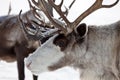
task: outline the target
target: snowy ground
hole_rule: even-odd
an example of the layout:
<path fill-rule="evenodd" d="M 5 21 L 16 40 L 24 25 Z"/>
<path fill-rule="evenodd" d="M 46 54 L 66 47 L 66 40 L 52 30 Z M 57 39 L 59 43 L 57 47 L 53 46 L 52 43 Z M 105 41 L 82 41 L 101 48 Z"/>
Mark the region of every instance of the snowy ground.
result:
<path fill-rule="evenodd" d="M 66 68 L 63 68 L 53 72 L 48 72 L 42 73 L 39 75 L 39 79 L 37 80 L 79 80 L 79 73 L 73 69 L 69 67 L 64 67 Z M 0 80 L 18 80 L 17 75 L 17 73 L 16 62 L 11 63 L 7 63 L 3 61 L 0 61 Z M 28 69 L 27 71 L 27 67 L 25 71 L 27 72 L 25 72 L 26 74 L 26 79 L 24 80 L 32 80 L 32 75 L 30 71 Z"/>

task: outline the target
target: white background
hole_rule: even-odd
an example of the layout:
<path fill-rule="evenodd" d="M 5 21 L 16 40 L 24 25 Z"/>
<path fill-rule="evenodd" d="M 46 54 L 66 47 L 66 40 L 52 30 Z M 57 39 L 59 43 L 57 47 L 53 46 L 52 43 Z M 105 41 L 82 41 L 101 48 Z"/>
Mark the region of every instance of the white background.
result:
<path fill-rule="evenodd" d="M 110 9 L 102 9 L 98 10 L 83 20 L 83 22 L 84 22 L 91 25 L 104 25 L 116 22 L 116 21 L 120 20 L 120 1 L 119 4 L 118 4 L 114 7 Z M 57 71 L 49 73 L 43 73 L 39 75 L 39 80 L 79 80 L 79 73 L 74 70 L 70 68 L 63 68 L 65 69 L 61 69 Z M 7 15 L 9 6 L 9 2 L 11 1 L 12 9 L 11 15 L 12 14 L 18 14 L 21 9 L 22 9 L 24 13 L 25 12 L 29 10 L 29 6 L 27 2 L 27 0 L 2 0 L 0 2 L 0 15 Z M 17 73 L 16 62 L 11 63 L 7 63 L 3 61 L 1 61 L 0 64 L 0 80 L 17 80 Z M 69 20 L 72 21 L 77 18 L 78 14 L 79 15 L 91 5 L 95 0 L 76 0 L 76 2 L 70 11 L 68 17 Z M 28 70 L 26 70 L 26 79 L 24 80 L 32 80 L 31 72 Z M 117 0 L 104 0 L 104 4 L 109 4 L 114 2 Z M 73 0 L 65 0 L 65 5 L 69 6 L 67 5 Z"/>
<path fill-rule="evenodd" d="M 93 24 L 91 25 L 95 24 L 99 25 L 104 24 L 108 24 L 118 21 L 120 18 L 120 1 L 115 7 L 108 9 L 102 9 L 98 10 L 90 15 L 82 21 L 89 24 Z M 0 5 L 0 15 L 7 15 L 8 10 L 9 6 L 9 2 L 11 2 L 12 8 L 11 14 L 18 14 L 21 9 L 24 11 L 22 12 L 25 12 L 29 10 L 29 6 L 27 0 L 1 0 Z M 72 21 L 85 10 L 92 4 L 93 4 L 95 0 L 76 0 L 76 1 L 72 8 L 69 12 L 69 13 L 68 17 L 70 21 Z M 110 4 L 116 1 L 117 0 L 104 0 L 104 4 Z M 68 5 L 73 1 L 71 0 L 64 0 L 65 5 L 68 7 Z M 58 0 L 59 2 L 62 0 Z"/>

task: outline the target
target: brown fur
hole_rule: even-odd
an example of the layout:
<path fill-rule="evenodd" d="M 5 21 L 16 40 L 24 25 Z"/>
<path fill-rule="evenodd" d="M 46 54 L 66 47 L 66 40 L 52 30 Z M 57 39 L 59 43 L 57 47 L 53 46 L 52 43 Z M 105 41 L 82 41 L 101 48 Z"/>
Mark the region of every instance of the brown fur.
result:
<path fill-rule="evenodd" d="M 0 28 L 0 60 L 4 60 L 8 62 L 11 62 L 17 60 L 18 72 L 19 76 L 19 80 L 24 80 L 25 76 L 24 75 L 24 58 L 28 56 L 31 53 L 36 50 L 36 49 L 39 45 L 39 41 L 29 40 L 26 36 L 26 35 L 20 27 L 20 24 L 18 20 L 18 15 L 14 16 L 6 16 L 6 18 L 1 19 Z M 22 16 L 26 15 L 26 13 L 32 14 L 29 11 L 22 15 Z"/>

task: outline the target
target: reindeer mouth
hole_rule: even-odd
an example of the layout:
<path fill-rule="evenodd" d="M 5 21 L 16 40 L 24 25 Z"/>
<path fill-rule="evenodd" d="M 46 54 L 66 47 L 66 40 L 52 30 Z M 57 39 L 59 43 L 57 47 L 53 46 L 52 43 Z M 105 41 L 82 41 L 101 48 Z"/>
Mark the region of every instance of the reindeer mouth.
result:
<path fill-rule="evenodd" d="M 27 64 L 27 68 L 29 69 L 32 62 L 31 62 Z"/>
<path fill-rule="evenodd" d="M 27 68 L 35 75 L 39 75 L 40 74 L 38 70 L 39 69 L 35 70 L 34 68 L 34 71 L 31 67 L 32 62 L 28 62 L 30 63 L 26 64 Z"/>

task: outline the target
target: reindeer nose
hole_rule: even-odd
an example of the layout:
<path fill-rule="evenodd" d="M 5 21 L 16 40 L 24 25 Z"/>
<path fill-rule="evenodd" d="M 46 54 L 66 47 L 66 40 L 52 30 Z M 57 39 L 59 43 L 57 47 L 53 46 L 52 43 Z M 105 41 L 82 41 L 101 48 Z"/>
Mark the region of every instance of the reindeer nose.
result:
<path fill-rule="evenodd" d="M 26 65 L 28 69 L 30 69 L 31 63 L 33 62 L 30 62 Z"/>

